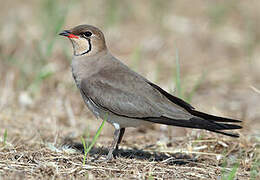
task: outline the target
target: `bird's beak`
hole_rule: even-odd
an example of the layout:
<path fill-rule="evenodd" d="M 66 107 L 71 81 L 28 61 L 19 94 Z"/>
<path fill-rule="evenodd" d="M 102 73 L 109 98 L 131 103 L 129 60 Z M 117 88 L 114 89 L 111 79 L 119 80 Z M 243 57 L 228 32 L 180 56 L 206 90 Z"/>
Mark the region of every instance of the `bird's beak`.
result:
<path fill-rule="evenodd" d="M 71 33 L 71 31 L 67 30 L 62 31 L 64 32 L 59 33 L 59 35 L 64 36 L 70 38 L 79 38 L 79 37 Z"/>

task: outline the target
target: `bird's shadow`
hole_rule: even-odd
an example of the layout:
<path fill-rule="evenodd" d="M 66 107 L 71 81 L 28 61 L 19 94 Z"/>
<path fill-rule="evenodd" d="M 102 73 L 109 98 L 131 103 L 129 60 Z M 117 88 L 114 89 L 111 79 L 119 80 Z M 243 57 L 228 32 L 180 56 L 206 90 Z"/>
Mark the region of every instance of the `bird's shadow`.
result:
<path fill-rule="evenodd" d="M 197 159 L 192 155 L 177 153 L 172 154 L 159 152 L 150 152 L 142 150 L 135 148 L 131 149 L 119 149 L 115 151 L 114 155 L 117 159 L 117 157 L 121 157 L 129 159 L 134 159 L 152 161 L 158 162 L 162 162 L 166 163 L 170 165 L 183 165 L 189 163 L 193 163 L 197 162 Z M 89 155 L 93 157 L 95 157 L 91 160 L 94 161 L 98 159 L 102 156 L 106 156 L 107 155 L 109 150 L 108 148 L 100 147 L 94 147 L 90 150 Z M 70 140 L 62 144 L 64 145 L 71 148 L 84 154 L 84 147 L 81 143 L 77 142 L 72 142 L 74 141 Z"/>

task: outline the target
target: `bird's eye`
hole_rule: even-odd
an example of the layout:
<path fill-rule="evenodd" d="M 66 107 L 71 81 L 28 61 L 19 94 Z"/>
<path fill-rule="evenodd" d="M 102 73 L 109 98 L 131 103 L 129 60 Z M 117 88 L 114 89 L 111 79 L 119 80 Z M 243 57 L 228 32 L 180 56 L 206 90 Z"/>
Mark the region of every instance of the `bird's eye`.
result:
<path fill-rule="evenodd" d="M 86 37 L 89 37 L 93 34 L 89 31 L 87 31 L 82 34 Z"/>

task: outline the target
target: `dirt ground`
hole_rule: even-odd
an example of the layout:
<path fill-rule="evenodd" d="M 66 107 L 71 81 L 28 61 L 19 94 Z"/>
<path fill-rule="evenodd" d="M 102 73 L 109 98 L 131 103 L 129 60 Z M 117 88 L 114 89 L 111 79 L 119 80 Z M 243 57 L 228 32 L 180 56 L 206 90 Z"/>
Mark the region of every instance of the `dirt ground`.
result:
<path fill-rule="evenodd" d="M 1 39 L 0 48 L 0 179 L 240 179 L 260 179 L 260 159 L 259 155 L 260 139 L 260 19 L 260 2 L 256 0 L 248 2 L 242 0 L 234 1 L 207 1 L 199 0 L 195 3 L 185 0 L 121 1 L 117 0 L 87 1 L 68 0 L 24 1 L 13 0 L 1 2 L 0 35 Z M 202 130 L 196 130 L 158 125 L 127 129 L 115 159 L 110 162 L 103 161 L 106 155 L 113 136 L 113 126 L 106 124 L 94 147 L 88 155 L 86 165 L 83 165 L 83 148 L 81 144 L 81 137 L 91 141 L 102 121 L 95 119 L 85 106 L 71 76 L 70 64 L 72 49 L 69 41 L 57 35 L 62 29 L 66 29 L 81 24 L 91 24 L 99 27 L 104 32 L 107 44 L 112 54 L 136 71 L 169 92 L 186 100 L 198 110 L 213 114 L 242 120 L 243 129 L 238 131 L 240 138 L 232 138 Z M 181 88 L 176 85 L 177 64 L 175 59 L 179 59 L 180 67 Z"/>

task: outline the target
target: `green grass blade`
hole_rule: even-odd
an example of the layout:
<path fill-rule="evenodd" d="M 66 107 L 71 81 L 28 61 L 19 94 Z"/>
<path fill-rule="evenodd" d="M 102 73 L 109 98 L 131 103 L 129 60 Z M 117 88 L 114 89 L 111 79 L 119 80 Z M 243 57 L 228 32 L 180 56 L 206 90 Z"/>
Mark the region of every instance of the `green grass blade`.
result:
<path fill-rule="evenodd" d="M 83 165 L 85 165 L 87 155 L 92 148 L 96 142 L 102 130 L 107 118 L 105 118 L 97 131 L 90 145 L 87 147 L 85 141 L 83 137 L 81 137 L 81 140 L 83 144 L 84 150 L 84 154 Z"/>
<path fill-rule="evenodd" d="M 141 56 L 141 47 L 139 46 L 137 46 L 134 50 L 132 54 L 132 57 L 131 58 L 133 63 L 132 68 L 137 71 L 140 64 Z"/>
<path fill-rule="evenodd" d="M 178 50 L 176 47 L 176 83 L 177 95 L 180 97 L 182 97 L 181 80 L 180 77 L 180 68 L 179 59 Z"/>
<path fill-rule="evenodd" d="M 239 165 L 239 163 L 236 163 L 233 167 L 231 172 L 230 173 L 227 178 L 227 180 L 233 180 L 234 179 L 238 169 Z"/>
<path fill-rule="evenodd" d="M 250 170 L 250 180 L 256 180 L 257 179 L 257 175 L 258 177 L 260 173 L 260 158 L 259 157 L 255 157 L 257 158 L 253 161 L 252 166 L 252 168 Z M 257 156 L 259 156 L 258 154 Z"/>
<path fill-rule="evenodd" d="M 81 141 L 83 145 L 84 149 L 84 154 L 83 161 L 83 165 L 85 165 L 86 157 L 87 156 L 86 149 L 87 151 L 86 143 L 83 137 L 81 135 Z"/>
<path fill-rule="evenodd" d="M 185 99 L 186 101 L 190 103 L 192 99 L 193 96 L 197 90 L 204 81 L 206 76 L 206 72 L 203 72 L 199 79 L 197 80 L 194 86 L 193 86 L 191 91 L 190 91 Z"/>
<path fill-rule="evenodd" d="M 5 129 L 3 137 L 3 141 L 4 147 L 6 145 L 7 137 L 7 129 Z"/>

